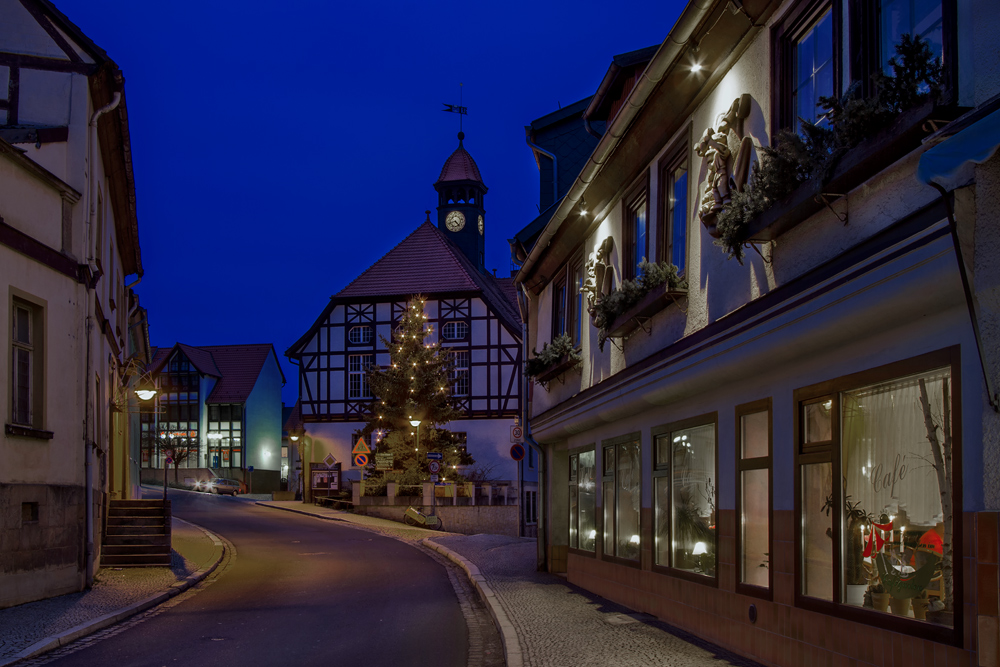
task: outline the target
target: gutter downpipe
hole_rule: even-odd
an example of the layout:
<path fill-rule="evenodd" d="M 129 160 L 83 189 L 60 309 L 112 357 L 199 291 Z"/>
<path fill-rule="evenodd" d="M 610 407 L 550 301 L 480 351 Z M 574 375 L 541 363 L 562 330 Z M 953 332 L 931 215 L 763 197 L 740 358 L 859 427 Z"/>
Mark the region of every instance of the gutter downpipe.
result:
<path fill-rule="evenodd" d="M 85 451 L 85 574 L 85 588 L 90 589 L 93 585 L 93 570 L 95 551 L 94 534 L 94 513 L 93 509 L 94 493 L 92 474 L 94 448 L 99 444 L 89 440 L 90 424 L 90 398 L 91 342 L 93 327 L 90 299 L 87 298 L 87 314 L 85 323 L 86 351 L 84 384 L 85 390 L 85 410 L 83 428 L 83 440 Z M 121 93 L 116 91 L 111 102 L 94 112 L 88 127 L 87 168 L 87 181 L 88 211 L 87 220 L 88 244 L 88 266 L 93 266 L 94 253 L 96 240 L 93 233 L 93 222 L 96 207 L 93 193 L 94 181 L 94 167 L 93 156 L 97 123 L 100 116 L 116 108 L 121 101 Z M 87 280 L 86 289 L 87 294 L 96 286 L 96 280 Z"/>
<path fill-rule="evenodd" d="M 522 283 L 518 298 L 522 319 L 522 375 L 521 379 L 522 389 L 521 393 L 522 401 L 522 429 L 525 441 L 537 451 L 538 469 L 538 498 L 536 502 L 540 505 L 541 509 L 540 515 L 541 519 L 538 526 L 536 562 L 537 571 L 548 571 L 547 562 L 547 556 L 549 521 L 549 506 L 547 498 L 546 473 L 546 459 L 541 445 L 535 441 L 531 434 L 530 423 L 530 410 L 528 398 L 528 378 L 524 373 L 524 364 L 527 360 L 528 348 L 528 295 L 525 287 Z"/>
<path fill-rule="evenodd" d="M 598 175 L 632 122 L 638 115 L 662 78 L 679 56 L 683 53 L 695 30 L 716 3 L 715 0 L 693 0 L 686 7 L 677 22 L 636 83 L 628 99 L 605 132 L 591 156 L 559 207 L 543 231 L 517 274 L 522 284 L 530 271 L 551 241 L 562 222 L 568 217 L 586 191 L 587 187 Z"/>
<path fill-rule="evenodd" d="M 550 158 L 553 164 L 553 204 L 559 201 L 558 192 L 558 167 L 556 155 L 542 148 L 531 141 L 530 135 L 526 132 L 526 136 L 525 139 L 528 146 L 534 151 L 542 154 Z"/>

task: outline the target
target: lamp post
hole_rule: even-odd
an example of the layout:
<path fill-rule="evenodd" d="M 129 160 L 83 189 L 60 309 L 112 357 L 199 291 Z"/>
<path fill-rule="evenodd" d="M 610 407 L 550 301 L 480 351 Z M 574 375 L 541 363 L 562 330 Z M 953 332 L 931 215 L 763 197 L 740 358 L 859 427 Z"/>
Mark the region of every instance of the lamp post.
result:
<path fill-rule="evenodd" d="M 299 476 L 299 493 L 304 504 L 309 502 L 309 486 L 306 482 L 306 478 L 309 473 L 305 459 L 305 455 L 311 440 L 305 433 L 304 429 L 300 428 L 293 431 L 290 435 L 290 440 L 296 444 L 300 467 Z"/>
<path fill-rule="evenodd" d="M 143 374 L 133 390 L 140 402 L 147 402 L 153 399 L 157 393 L 157 389 L 154 383 L 148 374 Z M 164 473 L 164 492 L 163 497 L 166 502 L 167 469 L 165 464 Z M 140 448 L 142 447 L 141 436 L 140 437 Z M 139 409 L 141 413 L 141 403 Z"/>
<path fill-rule="evenodd" d="M 420 433 L 419 428 L 422 420 L 410 416 L 409 422 L 416 430 L 416 449 L 419 450 L 419 443 Z M 436 485 L 432 479 L 431 483 L 432 485 L 432 498 L 431 509 L 432 507 L 431 515 L 435 515 L 436 501 Z"/>

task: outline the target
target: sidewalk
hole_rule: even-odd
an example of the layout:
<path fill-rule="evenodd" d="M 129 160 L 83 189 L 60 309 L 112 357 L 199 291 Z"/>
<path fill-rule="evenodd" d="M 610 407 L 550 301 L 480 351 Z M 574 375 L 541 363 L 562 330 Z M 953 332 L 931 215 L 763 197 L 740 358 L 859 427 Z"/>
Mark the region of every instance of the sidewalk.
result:
<path fill-rule="evenodd" d="M 493 535 L 460 535 L 410 527 L 400 523 L 291 501 L 256 503 L 265 506 L 353 524 L 406 540 L 418 541 L 444 554 L 463 568 L 489 608 L 503 640 L 508 667 L 602 667 L 613 664 L 617 667 L 646 667 L 650 665 L 665 665 L 682 667 L 760 667 L 759 663 L 738 656 L 645 614 L 640 614 L 570 584 L 558 576 L 536 571 L 536 541 Z"/>
<path fill-rule="evenodd" d="M 102 568 L 98 572 L 91 590 L 24 604 L 0 611 L 0 667 L 49 651 L 114 624 L 163 602 L 201 581 L 217 567 L 223 556 L 223 543 L 214 535 L 197 526 L 174 517 L 172 521 L 172 561 L 170 567 L 128 568 Z"/>

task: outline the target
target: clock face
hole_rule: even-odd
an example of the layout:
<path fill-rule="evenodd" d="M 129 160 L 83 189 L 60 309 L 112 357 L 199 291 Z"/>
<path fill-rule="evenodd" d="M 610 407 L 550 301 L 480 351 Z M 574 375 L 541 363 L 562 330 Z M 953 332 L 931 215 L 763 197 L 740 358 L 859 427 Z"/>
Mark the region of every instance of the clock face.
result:
<path fill-rule="evenodd" d="M 457 232 L 463 229 L 465 225 L 465 216 L 461 211 L 452 211 L 447 214 L 445 222 L 447 228 L 453 232 Z"/>
<path fill-rule="evenodd" d="M 478 217 L 478 229 L 480 234 L 483 235 L 484 233 L 484 223 L 483 216 L 481 215 L 479 216 Z"/>

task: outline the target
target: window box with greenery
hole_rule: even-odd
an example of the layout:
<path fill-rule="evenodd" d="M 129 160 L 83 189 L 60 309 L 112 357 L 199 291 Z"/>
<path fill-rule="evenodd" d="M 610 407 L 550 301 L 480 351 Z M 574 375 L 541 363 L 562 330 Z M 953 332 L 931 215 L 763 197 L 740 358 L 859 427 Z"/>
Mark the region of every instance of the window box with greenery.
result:
<path fill-rule="evenodd" d="M 582 362 L 582 356 L 567 333 L 554 338 L 550 343 L 544 344 L 541 352 L 533 350 L 535 356 L 527 361 L 525 365 L 525 373 L 540 383 L 548 383 L 563 373 L 576 367 Z"/>
<path fill-rule="evenodd" d="M 746 243 L 771 241 L 820 210 L 833 198 L 841 197 L 823 193 L 847 193 L 919 146 L 928 120 L 952 118 L 954 111 L 940 107 L 942 72 L 926 42 L 903 35 L 889 64 L 893 76 L 877 71 L 872 78 L 873 96 L 861 97 L 861 82 L 855 83 L 842 98 L 820 97 L 821 121 L 814 125 L 800 118 L 801 133 L 785 130 L 778 132 L 772 146 L 763 147 L 760 162 L 754 165 L 747 188 L 732 192 L 732 202 L 718 215 L 716 244 L 742 263 Z"/>
<path fill-rule="evenodd" d="M 640 326 L 640 322 L 651 317 L 665 308 L 679 297 L 687 294 L 687 281 L 678 275 L 676 266 L 667 262 L 653 263 L 644 261 L 639 265 L 640 275 L 636 279 L 623 281 L 620 287 L 597 299 L 590 309 L 594 324 L 599 330 L 599 344 L 602 351 L 606 339 L 624 337 L 636 330 Z"/>

